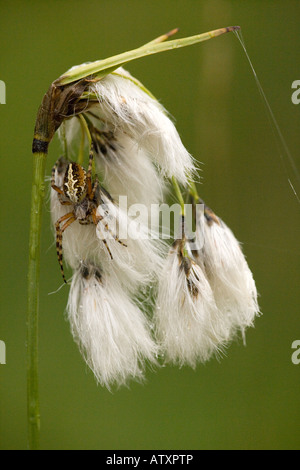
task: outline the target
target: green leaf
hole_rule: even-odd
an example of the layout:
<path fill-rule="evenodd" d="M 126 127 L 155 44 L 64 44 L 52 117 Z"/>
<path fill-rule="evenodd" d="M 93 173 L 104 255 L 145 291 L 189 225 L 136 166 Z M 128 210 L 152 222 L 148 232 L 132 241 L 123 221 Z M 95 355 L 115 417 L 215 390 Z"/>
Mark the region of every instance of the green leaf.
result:
<path fill-rule="evenodd" d="M 66 85 L 84 78 L 92 76 L 92 79 L 99 80 L 120 67 L 133 60 L 162 52 L 184 47 L 208 40 L 228 32 L 239 30 L 240 26 L 233 26 L 229 27 L 223 28 L 201 34 L 184 38 L 162 42 L 177 30 L 175 30 L 160 37 L 136 49 L 119 54 L 106 59 L 100 60 L 90 63 L 81 65 L 72 69 L 64 74 L 55 81 L 55 85 Z"/>

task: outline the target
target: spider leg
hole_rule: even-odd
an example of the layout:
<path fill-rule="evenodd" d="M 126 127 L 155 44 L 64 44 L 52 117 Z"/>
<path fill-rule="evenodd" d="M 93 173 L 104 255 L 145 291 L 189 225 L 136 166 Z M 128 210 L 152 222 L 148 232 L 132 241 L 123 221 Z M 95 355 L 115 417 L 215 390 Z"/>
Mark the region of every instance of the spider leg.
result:
<path fill-rule="evenodd" d="M 70 227 L 68 226 L 72 224 L 70 223 L 73 223 L 76 219 L 75 215 L 74 215 L 70 218 L 68 219 L 70 220 L 67 220 L 61 229 L 62 234 L 66 229 L 66 228 Z"/>
<path fill-rule="evenodd" d="M 63 195 L 60 193 L 58 193 L 58 198 L 61 205 L 72 205 L 72 202 L 67 200 L 65 200 L 63 199 Z"/>
<path fill-rule="evenodd" d="M 92 216 L 93 223 L 96 225 L 101 221 L 102 221 L 103 217 L 101 216 L 96 215 L 96 211 L 93 211 Z M 113 260 L 113 257 L 106 240 L 104 239 L 102 239 L 103 242 L 109 254 L 111 259 Z"/>
<path fill-rule="evenodd" d="M 127 247 L 127 245 L 125 244 L 114 234 L 113 233 L 109 228 L 107 223 L 104 223 L 104 226 L 107 232 L 111 234 L 115 241 L 116 241 L 120 244 L 125 247 Z"/>
<path fill-rule="evenodd" d="M 94 209 L 91 215 L 92 215 L 92 218 L 94 225 L 98 225 L 99 222 L 102 221 L 103 217 L 100 215 L 96 215 L 96 209 Z"/>
<path fill-rule="evenodd" d="M 62 238 L 63 232 L 70 224 L 76 220 L 76 219 L 73 212 L 70 212 L 59 218 L 55 224 L 56 234 L 56 247 L 57 255 L 60 266 L 63 279 L 66 284 L 67 282 L 65 278 L 63 266 L 62 244 Z M 62 228 L 61 229 L 60 224 L 65 221 L 66 221 Z"/>
<path fill-rule="evenodd" d="M 89 154 L 89 163 L 87 175 L 91 177 L 92 171 L 92 164 L 94 156 L 93 153 L 94 149 L 93 151 L 93 143 L 91 143 L 91 146 Z"/>
<path fill-rule="evenodd" d="M 52 169 L 51 178 L 51 187 L 61 195 L 65 194 L 64 193 L 62 189 L 61 189 L 56 185 L 55 184 L 55 174 L 57 167 L 57 162 L 56 162 Z"/>
<path fill-rule="evenodd" d="M 89 163 L 86 180 L 87 184 L 87 194 L 90 200 L 92 200 L 92 199 L 91 195 L 93 191 L 92 184 L 92 172 L 93 154 L 93 142 L 91 145 L 89 156 Z"/>
<path fill-rule="evenodd" d="M 109 228 L 107 223 L 104 224 L 106 231 L 110 233 L 114 239 L 116 241 L 122 245 L 122 246 L 127 247 L 127 245 L 122 242 L 117 236 L 113 234 L 111 230 Z M 92 214 L 93 223 L 96 225 L 100 222 L 104 221 L 102 216 L 97 216 L 95 212 L 95 210 Z M 112 253 L 111 252 L 105 239 L 102 239 L 103 243 L 105 244 L 106 248 L 110 255 L 111 259 L 113 259 Z"/>
<path fill-rule="evenodd" d="M 95 196 L 96 191 L 99 186 L 99 181 L 97 177 L 95 181 L 95 182 L 92 188 L 92 190 L 90 196 L 89 195 L 90 200 L 93 200 Z"/>
<path fill-rule="evenodd" d="M 111 260 L 113 260 L 113 257 L 110 249 L 108 245 L 106 240 L 104 239 L 102 240 L 110 256 Z"/>

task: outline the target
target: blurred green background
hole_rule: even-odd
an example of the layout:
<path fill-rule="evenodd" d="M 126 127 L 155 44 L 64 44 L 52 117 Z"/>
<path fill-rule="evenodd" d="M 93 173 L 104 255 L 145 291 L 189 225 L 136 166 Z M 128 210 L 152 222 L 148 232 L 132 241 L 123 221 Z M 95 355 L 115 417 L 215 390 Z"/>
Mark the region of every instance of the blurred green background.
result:
<path fill-rule="evenodd" d="M 247 348 L 239 340 L 230 346 L 225 358 L 218 362 L 214 360 L 196 369 L 168 367 L 147 374 L 147 383 L 143 385 L 132 383 L 130 388 L 111 393 L 97 386 L 73 342 L 64 314 L 68 291 L 67 287 L 52 295 L 61 282 L 50 225 L 49 203 L 45 204 L 43 221 L 40 302 L 40 357 L 41 447 L 47 449 L 296 449 L 300 442 L 300 408 L 299 403 L 300 367 L 291 363 L 292 342 L 300 338 L 299 293 L 299 205 L 290 188 L 281 160 L 279 147 L 242 48 L 233 33 L 202 44 L 140 60 L 130 64 L 127 68 L 153 92 L 176 119 L 177 127 L 186 147 L 202 164 L 201 196 L 227 223 L 242 242 L 260 294 L 260 304 L 263 315 L 247 335 Z M 292 81 L 300 79 L 299 59 L 300 41 L 299 27 L 300 5 L 298 0 L 264 1 L 189 0 L 67 1 L 6 1 L 0 0 L 0 79 L 6 82 L 8 104 L 0 106 L 1 202 L 1 306 L 0 339 L 6 342 L 8 364 L 0 365 L 1 449 L 25 449 L 27 445 L 26 412 L 26 281 L 32 164 L 31 144 L 37 108 L 50 83 L 72 65 L 107 57 L 136 47 L 175 27 L 181 28 L 178 38 L 233 24 L 241 25 L 244 38 L 255 68 L 296 164 L 300 169 L 300 107 L 291 103 Z M 56 138 L 50 147 L 48 174 L 60 151 Z M 282 156 L 288 168 L 287 156 Z"/>

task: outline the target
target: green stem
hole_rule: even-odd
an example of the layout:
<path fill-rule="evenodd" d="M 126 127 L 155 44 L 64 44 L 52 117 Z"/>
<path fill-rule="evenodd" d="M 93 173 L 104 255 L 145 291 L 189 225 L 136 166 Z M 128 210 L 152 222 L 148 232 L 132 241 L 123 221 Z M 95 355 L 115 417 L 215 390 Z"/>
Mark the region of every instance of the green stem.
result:
<path fill-rule="evenodd" d="M 68 148 L 66 136 L 66 129 L 65 122 L 63 122 L 61 126 L 61 130 L 63 143 L 64 151 L 64 157 L 67 159 L 65 160 L 69 160 Z"/>
<path fill-rule="evenodd" d="M 90 131 L 89 126 L 93 125 L 92 124 L 90 120 L 87 116 L 83 114 L 79 114 L 79 118 L 83 132 L 85 131 L 88 141 L 89 149 L 91 149 L 92 145 L 92 139 Z M 92 174 L 93 178 L 95 177 L 96 173 L 95 161 L 93 158 L 92 167 Z"/>
<path fill-rule="evenodd" d="M 193 198 L 196 203 L 200 200 L 200 196 L 199 196 L 195 183 L 192 181 L 190 181 L 189 184 L 189 190 L 190 194 Z"/>
<path fill-rule="evenodd" d="M 179 185 L 177 180 L 173 175 L 172 179 L 172 183 L 175 191 L 176 196 L 181 207 L 181 215 L 185 215 L 185 204 Z"/>
<path fill-rule="evenodd" d="M 79 117 L 82 128 L 85 130 L 88 140 L 89 148 L 91 147 L 92 143 L 92 139 L 91 134 L 89 129 L 89 125 L 91 125 L 91 121 L 90 120 L 86 115 L 80 114 L 77 116 Z"/>
<path fill-rule="evenodd" d="M 31 219 L 30 226 L 29 249 L 28 288 L 27 334 L 27 399 L 29 446 L 30 450 L 35 450 L 39 448 L 40 419 L 39 404 L 38 381 L 38 311 L 39 289 L 40 249 L 42 209 L 45 193 L 45 177 L 46 153 L 34 153 L 34 166 L 32 190 Z"/>
<path fill-rule="evenodd" d="M 78 157 L 77 162 L 79 164 L 82 166 L 83 165 L 84 155 L 84 146 L 85 142 L 86 124 L 84 119 L 83 119 L 81 115 L 78 115 L 81 128 L 81 140 L 80 144 Z"/>

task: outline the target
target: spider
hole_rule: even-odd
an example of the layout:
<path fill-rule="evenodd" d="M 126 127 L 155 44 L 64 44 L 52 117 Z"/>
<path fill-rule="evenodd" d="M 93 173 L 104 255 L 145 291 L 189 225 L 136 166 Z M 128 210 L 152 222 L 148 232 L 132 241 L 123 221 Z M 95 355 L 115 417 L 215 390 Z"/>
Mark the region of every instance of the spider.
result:
<path fill-rule="evenodd" d="M 97 225 L 104 217 L 97 214 L 97 209 L 101 202 L 101 190 L 112 200 L 111 196 L 100 186 L 97 176 L 92 183 L 92 174 L 93 148 L 91 148 L 89 156 L 89 164 L 87 172 L 80 164 L 73 162 L 69 162 L 66 168 L 64 175 L 62 189 L 55 184 L 55 173 L 58 168 L 60 160 L 58 160 L 52 169 L 51 184 L 52 189 L 58 193 L 58 198 L 61 205 L 66 205 L 73 206 L 72 210 L 61 217 L 55 222 L 56 236 L 56 250 L 62 276 L 65 283 L 67 283 L 64 273 L 62 247 L 62 239 L 63 233 L 71 224 L 77 220 L 83 225 L 92 224 Z M 113 257 L 105 239 L 102 240 L 112 260 Z M 113 237 L 117 242 L 126 247 L 126 245 L 116 236 L 112 234 Z M 110 232 L 107 224 L 105 224 L 106 230 Z"/>

